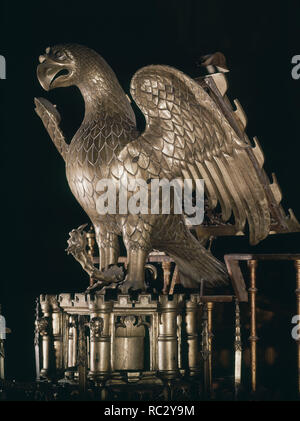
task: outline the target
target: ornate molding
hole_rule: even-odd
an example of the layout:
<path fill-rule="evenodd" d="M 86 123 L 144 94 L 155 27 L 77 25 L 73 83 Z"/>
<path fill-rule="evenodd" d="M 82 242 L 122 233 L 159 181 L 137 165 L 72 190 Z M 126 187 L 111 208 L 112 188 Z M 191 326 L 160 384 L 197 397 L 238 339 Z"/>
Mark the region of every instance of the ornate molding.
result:
<path fill-rule="evenodd" d="M 92 341 L 94 341 L 99 340 L 102 336 L 104 324 L 104 321 L 102 317 L 93 317 L 90 321 L 89 325 L 90 329 L 90 337 Z"/>
<path fill-rule="evenodd" d="M 41 336 L 48 336 L 50 333 L 50 321 L 48 317 L 41 317 L 37 322 L 37 327 L 38 331 Z"/>

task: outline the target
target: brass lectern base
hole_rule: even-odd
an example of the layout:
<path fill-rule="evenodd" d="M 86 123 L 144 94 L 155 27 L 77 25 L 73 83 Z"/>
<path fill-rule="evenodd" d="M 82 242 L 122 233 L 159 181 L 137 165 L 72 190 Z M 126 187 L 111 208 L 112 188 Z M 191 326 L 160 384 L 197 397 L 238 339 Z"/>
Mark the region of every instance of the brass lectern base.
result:
<path fill-rule="evenodd" d="M 213 306 L 198 294 L 185 295 L 181 294 L 153 296 L 149 294 L 140 294 L 134 299 L 128 295 L 117 295 L 115 300 L 107 298 L 97 291 L 95 294 L 79 294 L 41 295 L 39 300 L 42 316 L 37 315 L 36 328 L 41 338 L 36 334 L 36 357 L 37 379 L 71 385 L 77 385 L 81 391 L 85 391 L 90 387 L 101 388 L 104 400 L 108 391 L 138 388 L 138 393 L 147 393 L 147 387 L 156 388 L 158 395 L 162 393 L 169 396 L 180 393 L 184 390 L 191 390 L 191 381 L 197 385 L 201 378 L 204 382 L 204 389 L 209 392 L 211 385 L 211 338 L 209 313 Z M 230 301 L 233 297 L 227 296 L 226 301 Z"/>

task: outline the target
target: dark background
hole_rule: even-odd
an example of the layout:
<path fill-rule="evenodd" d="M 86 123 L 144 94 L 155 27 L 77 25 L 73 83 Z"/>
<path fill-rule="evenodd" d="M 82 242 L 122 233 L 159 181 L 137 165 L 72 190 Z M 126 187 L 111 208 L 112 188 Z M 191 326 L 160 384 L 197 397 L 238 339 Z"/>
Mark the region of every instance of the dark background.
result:
<path fill-rule="evenodd" d="M 200 74 L 195 64 L 200 55 L 221 51 L 226 55 L 230 70 L 228 95 L 231 99 L 238 98 L 248 116 L 249 122 L 247 130 L 249 137 L 258 136 L 266 156 L 265 168 L 269 175 L 275 170 L 284 195 L 283 204 L 285 208 L 291 207 L 300 219 L 300 199 L 298 194 L 300 145 L 299 120 L 300 82 L 291 78 L 291 58 L 300 52 L 299 29 L 300 5 L 297 1 L 247 2 L 234 3 L 217 1 L 160 1 L 45 2 L 2 2 L 0 53 L 7 59 L 7 80 L 0 80 L 1 122 L 1 242 L 2 246 L 1 257 L 0 303 L 12 332 L 7 341 L 7 374 L 10 379 L 28 380 L 34 377 L 33 333 L 34 321 L 34 298 L 41 293 L 80 292 L 86 288 L 88 279 L 75 260 L 64 252 L 69 230 L 89 220 L 70 192 L 66 181 L 63 162 L 34 111 L 33 96 L 44 96 L 57 104 L 62 116 L 64 129 L 70 139 L 79 126 L 83 115 L 83 102 L 76 87 L 45 93 L 40 86 L 35 74 L 39 56 L 48 45 L 65 42 L 75 42 L 87 45 L 100 53 L 114 69 L 124 89 L 128 92 L 131 78 L 137 69 L 148 64 L 170 64 L 192 76 Z M 231 252 L 300 252 L 299 243 L 300 234 L 271 236 L 256 247 L 250 247 L 247 238 L 219 238 L 214 245 L 214 252 L 218 257 Z M 280 306 L 287 291 L 293 292 L 295 284 L 292 268 L 273 264 L 264 271 L 262 283 L 269 286 L 270 298 Z M 290 301 L 290 315 L 295 314 L 294 297 Z M 286 340 L 293 343 L 289 332 Z"/>

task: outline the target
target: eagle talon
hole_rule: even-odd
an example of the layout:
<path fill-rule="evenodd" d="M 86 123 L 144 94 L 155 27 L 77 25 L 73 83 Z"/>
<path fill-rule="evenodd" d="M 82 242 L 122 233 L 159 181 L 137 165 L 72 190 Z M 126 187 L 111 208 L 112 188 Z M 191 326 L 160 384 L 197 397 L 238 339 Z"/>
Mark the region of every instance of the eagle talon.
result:
<path fill-rule="evenodd" d="M 105 284 L 102 283 L 104 282 L 98 281 L 97 282 L 87 288 L 85 292 L 86 294 L 97 291 L 103 289 L 103 287 L 108 286 Z"/>
<path fill-rule="evenodd" d="M 66 250 L 68 254 L 72 254 L 75 259 L 80 263 L 83 268 L 89 275 L 93 279 L 95 279 L 97 285 L 97 289 L 112 284 L 116 284 L 120 282 L 124 277 L 124 273 L 122 267 L 115 265 L 110 266 L 107 270 L 101 271 L 95 267 L 93 261 L 92 257 L 88 254 L 86 250 L 87 246 L 87 236 L 84 229 L 87 225 L 86 223 L 78 228 L 73 230 L 69 233 L 70 237 L 68 240 L 68 246 Z M 94 284 L 92 287 L 94 288 Z"/>
<path fill-rule="evenodd" d="M 140 291 L 140 292 L 146 289 L 146 286 L 144 282 L 142 281 L 138 282 L 134 279 L 129 279 L 127 274 L 127 276 L 125 278 L 124 282 L 120 283 L 118 287 L 121 291 L 123 294 L 127 294 L 131 292 L 135 292 Z"/>

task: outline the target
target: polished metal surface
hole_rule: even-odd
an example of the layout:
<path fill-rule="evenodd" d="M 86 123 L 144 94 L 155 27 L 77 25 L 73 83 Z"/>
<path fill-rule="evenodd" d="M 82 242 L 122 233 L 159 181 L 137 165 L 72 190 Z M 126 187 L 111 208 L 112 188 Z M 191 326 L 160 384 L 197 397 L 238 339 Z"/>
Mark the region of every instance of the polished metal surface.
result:
<path fill-rule="evenodd" d="M 235 366 L 234 373 L 235 396 L 238 397 L 238 394 L 240 389 L 241 383 L 242 361 L 242 349 L 241 332 L 240 313 L 240 309 L 238 300 L 236 298 L 235 303 L 235 332 L 234 355 L 234 361 L 235 359 L 234 366 Z"/>
<path fill-rule="evenodd" d="M 250 286 L 249 290 L 250 302 L 250 313 L 251 317 L 250 324 L 250 335 L 249 339 L 251 346 L 251 383 L 252 391 L 255 392 L 256 390 L 257 380 L 257 342 L 259 338 L 257 337 L 256 324 L 256 296 L 257 292 L 256 283 L 256 278 L 257 260 L 249 260 L 248 264 L 250 271 Z"/>
<path fill-rule="evenodd" d="M 41 379 L 53 380 L 78 384 L 85 389 L 87 378 L 95 385 L 134 383 L 149 384 L 168 384 L 185 376 L 200 382 L 203 367 L 206 373 L 205 382 L 207 392 L 212 388 L 212 362 L 209 357 L 212 353 L 212 302 L 232 302 L 231 296 L 201 296 L 197 294 L 174 294 L 173 299 L 164 294 L 155 299 L 149 294 L 139 294 L 133 303 L 129 295 L 118 295 L 116 299 L 107 301 L 102 293 L 99 291 L 94 294 L 79 294 L 41 295 L 39 300 L 42 316 L 39 320 L 39 331 L 41 338 Z M 204 334 L 205 345 L 201 350 L 201 315 L 204 306 L 209 314 L 202 321 L 205 325 Z M 62 332 L 61 336 L 57 337 L 57 332 Z M 204 352 L 202 360 L 200 350 Z"/>
<path fill-rule="evenodd" d="M 115 345 L 114 354 L 116 357 L 114 366 L 115 370 L 134 370 L 136 371 L 145 369 L 144 365 L 145 337 L 145 326 L 143 325 L 149 326 L 142 316 L 137 317 L 133 315 L 126 316 L 121 316 L 120 321 L 115 322 Z M 138 353 L 135 351 L 138 350 Z"/>
<path fill-rule="evenodd" d="M 256 244 L 269 234 L 274 220 L 282 231 L 298 230 L 299 226 L 295 218 L 286 218 L 279 204 L 281 197 L 276 181 L 271 185 L 263 169 L 263 154 L 256 138 L 254 148 L 245 133 L 246 118 L 238 102 L 234 112 L 225 94 L 228 85 L 224 75 L 224 60 L 220 54 L 205 59 L 204 64 L 216 65 L 218 72 L 196 81 L 174 68 L 160 65 L 145 67 L 137 71 L 131 82 L 131 95 L 146 118 L 146 130 L 141 134 L 137 131 L 134 113 L 127 96 L 119 84 L 113 71 L 100 55 L 86 47 L 71 44 L 48 47 L 41 57 L 37 72 L 38 79 L 45 90 L 75 85 L 80 89 L 85 103 L 85 115 L 82 123 L 69 145 L 60 127 L 60 115 L 55 106 L 43 98 L 35 99 L 36 110 L 55 145 L 65 161 L 67 178 L 72 192 L 92 221 L 100 254 L 100 271 L 92 268 L 91 256 L 83 250 L 79 252 L 69 250 L 93 279 L 97 280 L 100 287 L 120 280 L 101 271 L 116 263 L 119 255 L 118 236 L 122 236 L 127 250 L 128 264 L 126 279 L 122 286 L 123 293 L 131 289 L 144 290 L 144 267 L 149 252 L 154 248 L 165 252 L 173 258 L 177 264 L 180 281 L 186 288 L 196 288 L 202 279 L 212 286 L 222 285 L 228 282 L 226 267 L 199 243 L 209 237 L 206 227 L 199 226 L 197 232 L 200 242 L 195 239 L 187 227 L 183 215 L 126 214 L 98 215 L 96 204 L 99 194 L 96 190 L 97 181 L 110 178 L 117 184 L 124 175 L 129 180 L 176 179 L 204 179 L 209 208 L 213 210 L 220 203 L 223 227 L 233 213 L 235 221 L 232 233 L 243 233 L 244 227 L 248 221 L 251 244 Z"/>

